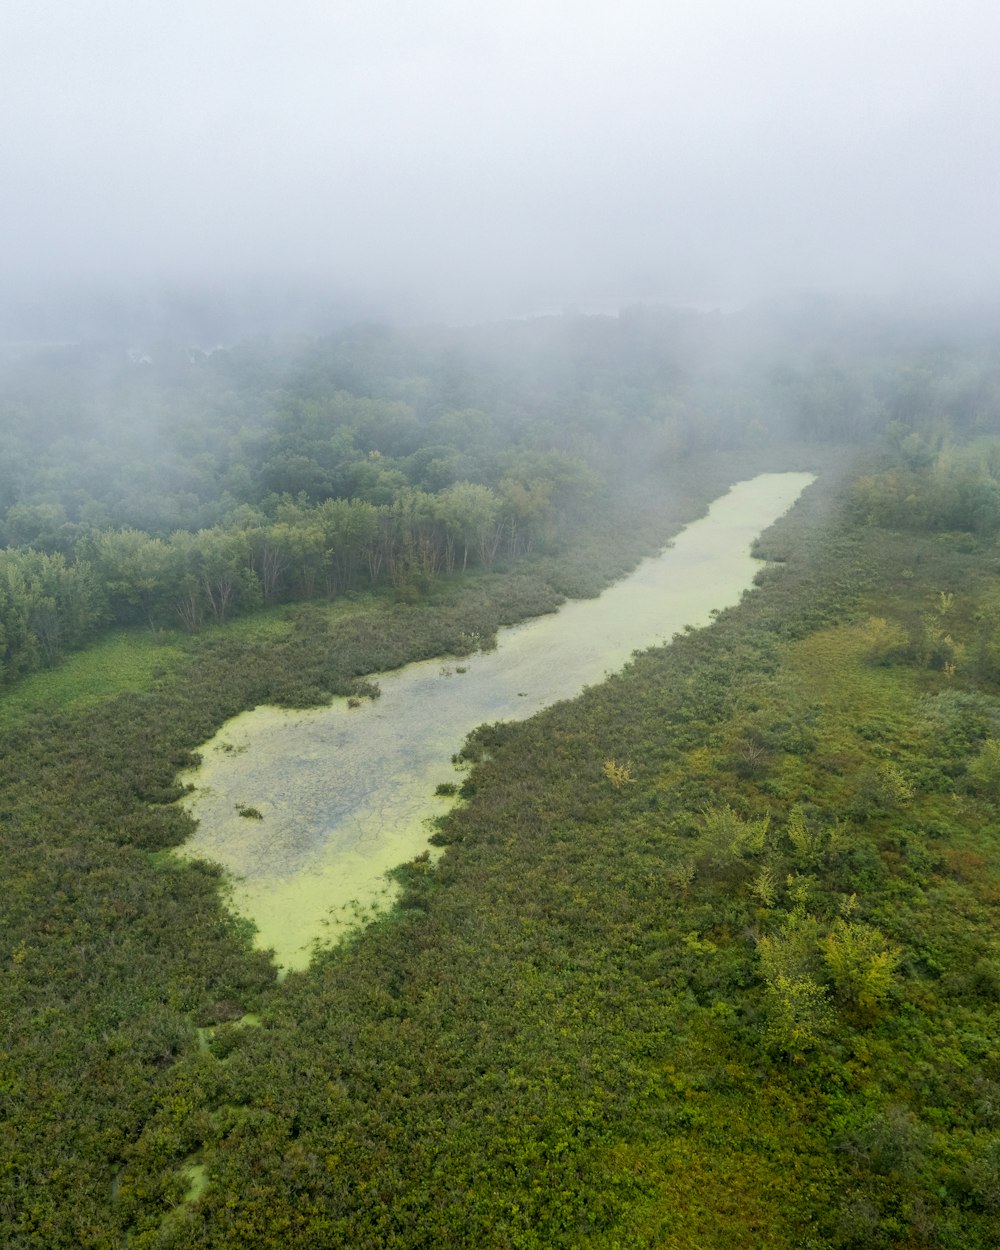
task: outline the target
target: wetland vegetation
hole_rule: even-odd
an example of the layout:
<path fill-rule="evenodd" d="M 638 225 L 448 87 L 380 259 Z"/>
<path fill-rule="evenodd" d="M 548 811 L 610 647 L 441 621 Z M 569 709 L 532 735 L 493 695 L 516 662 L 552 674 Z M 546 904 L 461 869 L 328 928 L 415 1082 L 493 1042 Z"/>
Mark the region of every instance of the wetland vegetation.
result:
<path fill-rule="evenodd" d="M 996 804 L 1000 789 L 1000 394 L 991 351 L 962 333 L 638 313 L 418 334 L 365 327 L 320 343 L 248 344 L 209 356 L 163 348 L 147 364 L 116 363 L 109 349 L 73 348 L 22 358 L 5 367 L 0 602 L 5 689 L 0 702 L 3 1006 L 0 1232 L 10 1247 L 617 1247 L 994 1247 L 1000 1226 L 998 854 Z M 592 594 L 657 548 L 736 479 L 787 469 L 815 471 L 819 480 L 759 541 L 758 587 L 704 628 L 636 654 L 623 671 L 525 720 L 484 723 L 465 740 L 459 802 L 436 822 L 435 847 L 395 870 L 400 899 L 378 919 L 283 978 L 230 908 L 220 867 L 172 854 L 193 832 L 177 776 L 229 718 L 264 703 L 296 709 L 375 695 L 370 676 L 422 658 L 462 665 L 504 625 L 550 611 L 567 595 Z M 239 820 L 249 838 L 268 821 Z"/>
<path fill-rule="evenodd" d="M 498 633 L 496 645 L 456 666 L 429 660 L 377 676 L 378 698 L 363 701 L 349 697 L 312 712 L 259 708 L 235 718 L 197 752 L 203 763 L 181 776 L 194 790 L 182 801 L 199 825 L 182 853 L 222 863 L 232 882 L 231 905 L 255 924 L 257 942 L 285 967 L 305 967 L 316 941 L 328 941 L 357 923 L 357 913 L 392 900 L 385 872 L 427 848 L 428 820 L 441 812 L 449 781 L 435 784 L 469 732 L 485 720 L 520 720 L 559 699 L 572 697 L 625 663 L 634 651 L 667 639 L 685 626 L 709 624 L 712 612 L 737 600 L 756 572 L 749 547 L 760 531 L 792 504 L 811 474 L 767 474 L 736 485 L 664 551 L 596 598 L 564 604 L 555 613 Z M 268 821 L 251 837 L 239 818 L 264 819 L 264 812 L 241 801 L 248 793 L 264 805 Z"/>

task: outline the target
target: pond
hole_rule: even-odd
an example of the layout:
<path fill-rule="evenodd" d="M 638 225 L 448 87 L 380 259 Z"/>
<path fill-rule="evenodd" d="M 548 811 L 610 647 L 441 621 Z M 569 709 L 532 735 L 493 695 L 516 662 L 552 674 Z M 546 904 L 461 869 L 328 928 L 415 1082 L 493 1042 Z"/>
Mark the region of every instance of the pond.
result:
<path fill-rule="evenodd" d="M 465 658 L 418 662 L 376 677 L 382 697 L 351 709 L 344 698 L 305 712 L 263 706 L 232 719 L 201 750 L 203 764 L 180 778 L 196 787 L 183 801 L 200 826 L 179 853 L 222 863 L 230 882 L 232 909 L 256 924 L 258 942 L 284 969 L 305 968 L 316 945 L 329 943 L 391 903 L 396 889 L 384 873 L 428 848 L 428 819 L 446 810 L 450 800 L 434 796 L 436 785 L 461 779 L 450 762 L 469 732 L 483 722 L 524 718 L 623 667 L 634 651 L 660 643 L 685 627 L 709 624 L 712 612 L 737 602 L 761 564 L 750 556 L 751 541 L 786 511 L 814 477 L 807 473 L 764 474 L 736 485 L 678 535 L 671 546 L 594 599 L 567 602 L 555 613 L 500 631 L 496 649 Z"/>

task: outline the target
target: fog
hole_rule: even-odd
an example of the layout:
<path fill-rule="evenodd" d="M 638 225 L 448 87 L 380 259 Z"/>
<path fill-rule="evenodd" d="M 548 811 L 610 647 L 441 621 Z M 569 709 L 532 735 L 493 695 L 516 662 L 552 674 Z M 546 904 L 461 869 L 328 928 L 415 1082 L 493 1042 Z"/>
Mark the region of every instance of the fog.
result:
<path fill-rule="evenodd" d="M 1000 189 L 1000 83 L 994 69 L 1000 14 L 988 0 L 842 0 L 835 6 L 794 0 L 623 0 L 590 4 L 509 0 L 501 6 L 457 0 L 305 0 L 279 5 L 275 0 L 5 1 L 0 32 L 0 213 L 6 332 L 52 333 L 43 310 L 68 297 L 76 308 L 140 308 L 220 303 L 220 324 L 242 303 L 267 302 L 276 319 L 371 314 L 465 319 L 650 299 L 723 306 L 805 289 L 869 295 L 979 297 L 1000 289 L 995 207 Z"/>

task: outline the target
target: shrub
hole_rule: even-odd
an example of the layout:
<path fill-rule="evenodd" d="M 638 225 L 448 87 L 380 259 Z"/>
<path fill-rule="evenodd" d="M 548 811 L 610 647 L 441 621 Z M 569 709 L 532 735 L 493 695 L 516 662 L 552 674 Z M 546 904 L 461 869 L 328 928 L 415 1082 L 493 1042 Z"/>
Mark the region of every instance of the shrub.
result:
<path fill-rule="evenodd" d="M 824 959 L 838 997 L 865 1016 L 873 1016 L 889 994 L 902 953 L 901 948 L 888 946 L 881 931 L 863 923 L 840 918 L 822 943 Z"/>

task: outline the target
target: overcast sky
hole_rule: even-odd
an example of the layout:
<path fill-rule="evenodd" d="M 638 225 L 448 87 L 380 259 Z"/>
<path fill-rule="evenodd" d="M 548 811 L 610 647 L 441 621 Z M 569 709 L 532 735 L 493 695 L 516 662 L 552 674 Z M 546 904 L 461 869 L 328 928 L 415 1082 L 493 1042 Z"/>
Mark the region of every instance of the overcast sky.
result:
<path fill-rule="evenodd" d="M 591 302 L 652 295 L 712 301 L 807 288 L 1000 290 L 1000 4 L 986 0 L 402 0 L 0 0 L 0 280 L 17 289 L 58 278 L 222 284 L 239 277 L 304 279 L 438 311 Z"/>

